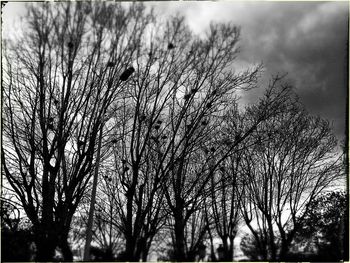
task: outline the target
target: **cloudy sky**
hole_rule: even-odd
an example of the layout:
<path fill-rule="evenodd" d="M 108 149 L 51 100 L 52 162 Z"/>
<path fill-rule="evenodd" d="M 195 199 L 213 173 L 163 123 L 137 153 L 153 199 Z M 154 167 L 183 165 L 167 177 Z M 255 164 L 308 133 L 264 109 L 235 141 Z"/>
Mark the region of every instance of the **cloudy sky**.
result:
<path fill-rule="evenodd" d="M 340 140 L 344 135 L 345 131 L 346 93 L 348 81 L 346 74 L 348 30 L 348 20 L 349 6 L 347 2 L 240 2 L 236 1 L 198 2 L 146 2 L 146 5 L 153 6 L 158 13 L 164 16 L 179 14 L 185 16 L 192 30 L 199 34 L 203 33 L 211 21 L 226 22 L 231 21 L 241 27 L 241 52 L 237 62 L 237 67 L 255 64 L 263 62 L 265 67 L 263 83 L 273 74 L 282 73 L 288 73 L 287 78 L 295 87 L 296 92 L 311 113 L 326 118 L 333 123 L 335 132 Z M 19 16 L 26 13 L 23 3 L 8 3 L 3 11 L 3 33 L 14 31 L 14 27 L 18 27 Z M 258 89 L 241 99 L 247 102 L 254 102 L 264 89 Z"/>

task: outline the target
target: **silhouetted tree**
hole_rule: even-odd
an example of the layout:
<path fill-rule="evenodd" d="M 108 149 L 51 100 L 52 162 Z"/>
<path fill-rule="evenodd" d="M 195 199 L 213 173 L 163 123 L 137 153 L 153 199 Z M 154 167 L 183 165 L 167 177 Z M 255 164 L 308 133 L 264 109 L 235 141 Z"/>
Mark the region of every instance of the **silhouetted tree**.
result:
<path fill-rule="evenodd" d="M 4 115 L 2 139 L 2 165 L 6 181 L 17 196 L 33 226 L 37 248 L 37 260 L 45 261 L 53 259 L 55 247 L 60 247 L 66 261 L 72 260 L 72 254 L 67 240 L 72 218 L 89 183 L 94 165 L 94 156 L 97 134 L 101 126 L 109 122 L 109 109 L 114 104 L 119 93 L 126 88 L 130 74 L 121 76 L 125 69 L 129 68 L 136 56 L 140 35 L 144 31 L 148 18 L 144 14 L 142 5 L 135 4 L 124 9 L 120 4 L 69 2 L 64 3 L 39 3 L 28 6 L 27 27 L 15 42 L 6 42 L 4 51 L 3 70 L 3 99 Z"/>
<path fill-rule="evenodd" d="M 310 116 L 301 104 L 295 97 L 293 96 L 280 106 L 281 113 L 263 122 L 254 133 L 254 139 L 256 143 L 245 152 L 242 163 L 243 185 L 242 213 L 245 221 L 260 246 L 269 248 L 265 260 L 276 260 L 285 258 L 296 232 L 300 227 L 310 208 L 311 203 L 319 193 L 343 175 L 340 164 L 340 155 L 336 148 L 336 140 L 327 121 L 317 117 Z M 276 246 L 276 238 L 281 238 L 281 246 Z M 253 222 L 258 225 L 257 230 L 252 227 Z M 252 108 L 251 115 L 257 110 Z M 278 235 L 273 231 L 278 228 Z"/>
<path fill-rule="evenodd" d="M 209 182 L 211 177 L 218 171 L 221 164 L 236 148 L 244 140 L 249 136 L 261 121 L 271 115 L 276 114 L 283 92 L 269 98 L 263 98 L 264 104 L 261 116 L 254 119 L 238 137 L 227 145 L 222 143 L 223 137 L 221 130 L 222 116 L 235 102 L 233 94 L 239 89 L 254 87 L 259 70 L 247 71 L 238 75 L 229 70 L 228 67 L 233 61 L 237 52 L 235 48 L 239 34 L 238 28 L 228 25 L 212 25 L 208 33 L 208 39 L 196 41 L 189 47 L 191 56 L 184 58 L 183 69 L 174 84 L 176 92 L 172 93 L 173 97 L 169 104 L 169 113 L 166 117 L 162 131 L 166 133 L 170 139 L 162 150 L 162 157 L 166 164 L 162 171 L 166 179 L 164 187 L 166 201 L 172 215 L 174 226 L 175 248 L 175 257 L 177 261 L 187 260 L 185 249 L 187 241 L 184 230 L 192 214 L 203 206 L 203 201 L 210 192 Z M 185 27 L 178 32 L 187 32 Z M 186 43 L 192 43 L 183 36 Z M 197 57 L 192 58 L 195 52 Z M 180 23 L 179 28 L 184 27 Z"/>
<path fill-rule="evenodd" d="M 277 226 L 281 240 L 280 258 L 284 257 L 296 232 L 308 211 L 310 201 L 336 178 L 338 163 L 331 151 L 335 145 L 328 123 L 318 118 L 309 117 L 295 100 L 289 98 L 289 88 L 279 88 L 279 78 L 274 79 L 264 95 L 257 104 L 238 112 L 235 93 L 256 87 L 261 65 L 239 72 L 233 72 L 232 65 L 238 53 L 239 28 L 230 24 L 211 24 L 204 37 L 195 36 L 186 25 L 183 17 L 174 17 L 165 22 L 158 23 L 154 14 L 139 3 L 124 5 L 114 3 L 68 2 L 31 4 L 28 9 L 26 30 L 14 42 L 4 41 L 3 80 L 3 98 L 4 112 L 1 154 L 4 182 L 20 202 L 18 209 L 23 209 L 31 222 L 37 250 L 36 261 L 52 261 L 57 247 L 61 250 L 65 261 L 73 260 L 68 238 L 85 238 L 86 208 L 89 201 L 93 202 L 95 195 L 90 193 L 90 189 L 97 189 L 96 211 L 93 222 L 93 238 L 98 244 L 98 249 L 92 248 L 97 260 L 117 259 L 123 261 L 146 261 L 152 244 L 162 242 L 174 244 L 168 257 L 176 261 L 194 260 L 209 237 L 213 249 L 213 239 L 218 236 L 222 239 L 226 260 L 233 260 L 233 244 L 240 218 L 239 209 L 258 243 L 262 240 L 268 249 L 263 258 L 277 259 L 276 237 L 273 229 Z M 254 217 L 260 227 L 257 231 L 250 226 Z M 291 212 L 286 222 L 282 217 L 286 210 Z M 90 214 L 94 215 L 93 205 Z"/>
<path fill-rule="evenodd" d="M 208 142 L 213 127 L 218 120 L 210 120 L 215 113 L 220 113 L 222 107 L 230 103 L 230 95 L 234 90 L 251 88 L 255 83 L 260 67 L 235 75 L 227 69 L 237 52 L 235 48 L 239 33 L 238 28 L 228 25 L 212 25 L 207 39 L 201 40 L 193 35 L 186 26 L 183 18 L 172 18 L 164 27 L 164 31 L 150 27 L 151 36 L 141 40 L 136 61 L 137 66 L 134 79 L 128 83 L 128 87 L 123 94 L 120 110 L 116 114 L 116 125 L 112 130 L 114 147 L 110 162 L 115 164 L 114 170 L 119 188 L 119 194 L 115 196 L 121 223 L 121 230 L 126 240 L 125 255 L 129 260 L 137 260 L 142 256 L 145 260 L 153 237 L 164 222 L 164 216 L 171 211 L 173 217 L 176 245 L 175 253 L 177 261 L 186 258 L 185 247 L 185 226 L 190 217 L 201 205 L 202 193 L 210 177 L 210 174 L 200 145 L 211 143 L 205 147 L 215 148 L 215 142 Z M 170 47 L 166 45 L 170 40 L 177 45 Z M 169 208 L 164 210 L 164 198 Z"/>

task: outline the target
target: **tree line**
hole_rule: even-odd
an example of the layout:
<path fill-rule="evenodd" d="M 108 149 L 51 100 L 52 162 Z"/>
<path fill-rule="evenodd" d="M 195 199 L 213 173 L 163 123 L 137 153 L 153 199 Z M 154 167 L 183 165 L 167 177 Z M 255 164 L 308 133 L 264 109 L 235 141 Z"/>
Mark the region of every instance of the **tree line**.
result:
<path fill-rule="evenodd" d="M 5 199 L 14 201 L 28 219 L 36 249 L 35 259 L 39 261 L 53 260 L 57 248 L 65 261 L 73 260 L 72 245 L 85 241 L 86 227 L 94 173 L 98 167 L 97 191 L 93 227 L 93 241 L 108 254 L 109 260 L 132 261 L 147 260 L 151 251 L 161 251 L 168 244 L 168 260 L 183 261 L 195 261 L 205 245 L 209 247 L 211 260 L 216 260 L 214 240 L 219 238 L 223 248 L 222 261 L 232 261 L 234 256 L 234 241 L 242 224 L 248 225 L 263 261 L 285 259 L 311 208 L 311 204 L 320 193 L 344 175 L 342 156 L 337 148 L 337 142 L 328 121 L 308 114 L 291 87 L 279 76 L 273 77 L 259 101 L 243 108 L 237 94 L 257 87 L 262 70 L 261 64 L 242 71 L 234 71 L 234 62 L 239 52 L 240 28 L 230 24 L 211 24 L 204 37 L 192 34 L 183 17 L 176 16 L 160 22 L 155 13 L 139 3 L 132 4 L 78 2 L 74 3 L 42 3 L 28 6 L 25 29 L 14 41 L 4 41 L 2 92 L 3 97 L 2 148 L 1 156 L 4 179 Z"/>

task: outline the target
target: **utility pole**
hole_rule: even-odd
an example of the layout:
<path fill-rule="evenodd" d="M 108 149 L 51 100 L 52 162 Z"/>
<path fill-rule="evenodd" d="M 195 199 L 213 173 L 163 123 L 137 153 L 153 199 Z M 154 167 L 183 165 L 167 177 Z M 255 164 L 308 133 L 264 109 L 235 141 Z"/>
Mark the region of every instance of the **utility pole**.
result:
<path fill-rule="evenodd" d="M 84 251 L 84 255 L 83 260 L 86 261 L 90 261 L 90 250 L 92 238 L 92 231 L 94 215 L 95 205 L 97 187 L 98 175 L 100 159 L 100 155 L 102 140 L 102 136 L 103 124 L 104 122 L 101 123 L 98 145 L 96 160 L 94 176 L 93 181 L 93 186 L 91 196 L 90 206 L 89 213 L 88 222 L 86 232 L 86 241 Z"/>

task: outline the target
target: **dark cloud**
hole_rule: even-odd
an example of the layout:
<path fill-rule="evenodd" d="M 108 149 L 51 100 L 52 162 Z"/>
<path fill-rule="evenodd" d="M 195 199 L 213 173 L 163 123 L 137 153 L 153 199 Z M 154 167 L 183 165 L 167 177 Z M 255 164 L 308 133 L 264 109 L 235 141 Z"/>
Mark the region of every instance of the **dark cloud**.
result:
<path fill-rule="evenodd" d="M 348 12 L 347 4 L 338 2 L 315 4 L 302 2 L 289 4 L 277 3 L 271 4 L 270 15 L 266 18 L 264 24 L 259 31 L 259 26 L 249 28 L 246 33 L 250 36 L 256 36 L 256 42 L 249 39 L 242 59 L 250 60 L 253 52 L 255 57 L 260 56 L 266 66 L 267 74 L 272 74 L 278 72 L 288 72 L 288 77 L 295 86 L 296 91 L 307 108 L 313 114 L 319 115 L 333 122 L 335 131 L 338 137 L 344 136 L 346 107 L 345 109 L 347 80 L 346 75 L 347 48 L 346 43 L 348 39 L 347 30 L 347 22 Z M 278 16 L 273 14 L 278 12 Z"/>
<path fill-rule="evenodd" d="M 310 113 L 326 118 L 334 124 L 334 130 L 339 138 L 343 137 L 345 130 L 345 113 L 346 91 L 348 82 L 346 78 L 347 46 L 348 13 L 349 7 L 347 2 L 217 2 L 182 2 L 153 4 L 164 15 L 179 13 L 185 16 L 191 28 L 198 33 L 202 33 L 208 25 L 210 21 L 231 22 L 241 26 L 242 32 L 240 45 L 242 51 L 237 61 L 236 69 L 262 62 L 266 68 L 261 83 L 267 84 L 268 79 L 271 75 L 279 73 L 288 73 L 287 78 L 294 86 L 297 93 Z M 254 102 L 263 92 L 263 88 L 243 95 L 242 102 Z"/>

